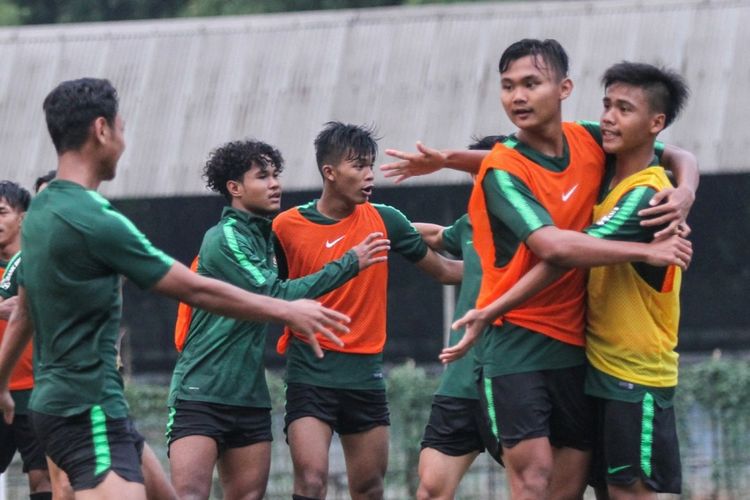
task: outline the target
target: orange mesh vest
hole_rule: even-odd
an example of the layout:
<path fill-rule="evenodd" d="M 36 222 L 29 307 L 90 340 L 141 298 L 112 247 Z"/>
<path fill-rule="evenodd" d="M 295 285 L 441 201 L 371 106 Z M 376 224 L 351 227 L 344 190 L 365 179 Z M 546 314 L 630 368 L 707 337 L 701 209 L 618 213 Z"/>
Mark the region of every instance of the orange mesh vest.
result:
<path fill-rule="evenodd" d="M 553 172 L 535 163 L 516 150 L 500 144 L 496 145 L 483 162 L 469 202 L 469 214 L 474 226 L 474 245 L 480 257 L 483 273 L 481 288 L 477 301 L 477 307 L 484 307 L 506 292 L 540 260 L 522 242 L 510 261 L 502 267 L 496 267 L 496 254 L 481 180 L 493 169 L 503 170 L 519 178 L 548 212 L 557 228 L 580 231 L 589 225 L 603 175 L 604 153 L 596 141 L 584 127 L 578 124 L 566 122 L 561 125 L 569 148 L 569 164 L 563 172 Z M 494 324 L 501 324 L 503 319 L 522 327 L 573 345 L 584 345 L 585 305 L 585 271 L 576 269 L 571 271 L 525 304 L 496 320 Z"/>
<path fill-rule="evenodd" d="M 178 352 L 182 352 L 187 336 L 189 329 L 192 316 L 192 308 L 188 303 L 179 302 L 174 333 L 174 340 L 175 346 Z M 193 272 L 197 272 L 199 259 L 196 255 L 190 266 L 190 270 Z"/>
<path fill-rule="evenodd" d="M 25 348 L 18 362 L 12 371 L 9 383 L 9 389 L 11 391 L 32 389 L 34 385 L 32 356 L 33 358 L 33 341 L 30 341 Z M 1 343 L 7 326 L 7 320 L 0 320 L 0 341 Z M 4 273 L 5 269 L 0 267 L 0 277 Z"/>
<path fill-rule="evenodd" d="M 369 203 L 357 205 L 351 215 L 333 224 L 328 225 L 315 223 L 308 220 L 295 208 L 285 211 L 274 219 L 273 229 L 286 256 L 289 278 L 294 279 L 319 271 L 325 264 L 342 256 L 372 232 L 388 233 L 379 212 Z M 341 336 L 346 345 L 340 348 L 321 335 L 317 335 L 321 347 L 328 350 L 364 354 L 376 354 L 382 351 L 386 337 L 386 306 L 388 271 L 386 265 L 376 265 L 368 268 L 340 287 L 318 298 L 323 305 L 348 315 L 351 319 L 350 332 Z M 277 345 L 277 351 L 283 355 L 293 332 L 287 327 Z"/>

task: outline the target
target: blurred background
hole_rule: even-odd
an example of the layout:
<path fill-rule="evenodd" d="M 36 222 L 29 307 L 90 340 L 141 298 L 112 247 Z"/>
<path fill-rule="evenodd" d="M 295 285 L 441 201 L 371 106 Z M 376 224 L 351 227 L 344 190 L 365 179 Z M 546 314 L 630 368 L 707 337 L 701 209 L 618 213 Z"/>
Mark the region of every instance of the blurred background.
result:
<path fill-rule="evenodd" d="M 744 51 L 750 44 L 750 2 L 739 0 L 631 0 L 432 3 L 367 0 L 161 0 L 0 0 L 0 177 L 30 186 L 36 177 L 55 167 L 55 154 L 45 128 L 41 100 L 61 80 L 86 76 L 109 78 L 119 91 L 128 144 L 115 180 L 101 189 L 154 243 L 187 264 L 197 252 L 205 230 L 217 222 L 224 200 L 206 191 L 199 173 L 211 149 L 231 140 L 253 137 L 276 145 L 285 156 L 283 209 L 316 198 L 321 186 L 311 141 L 327 120 L 376 125 L 382 148 L 412 149 L 416 139 L 439 148 L 464 147 L 476 136 L 514 132 L 499 104 L 498 58 L 506 46 L 523 37 L 558 39 L 569 53 L 575 90 L 563 106 L 565 119 L 599 120 L 602 91 L 598 78 L 611 63 L 629 60 L 669 66 L 685 76 L 693 92 L 685 112 L 660 138 L 696 153 L 704 176 L 690 219 L 696 256 L 683 284 L 680 347 L 683 362 L 684 476 L 691 498 L 741 498 L 750 485 L 748 422 L 750 325 L 750 269 L 747 246 L 750 236 L 750 161 L 745 149 L 750 142 L 750 60 Z M 388 339 L 385 355 L 389 365 L 424 383 L 411 399 L 396 407 L 398 378 L 391 377 L 394 449 L 389 479 L 395 488 L 389 498 L 408 498 L 414 463 L 407 450 L 419 439 L 440 367 L 435 362 L 451 316 L 454 292 L 430 281 L 398 256 L 390 260 Z M 162 392 L 177 356 L 171 338 L 177 304 L 125 284 L 124 355 L 132 389 L 152 395 L 136 399 L 153 402 L 142 418 L 161 429 L 166 419 Z M 471 179 L 453 171 L 393 185 L 379 174 L 373 200 L 400 208 L 411 220 L 449 224 L 466 211 Z M 503 475 L 479 464 L 472 470 L 483 489 L 466 489 L 460 498 L 498 498 L 504 490 Z M 274 378 L 280 376 L 284 361 L 272 351 L 278 329 L 272 329 L 266 360 Z M 399 428 L 397 415 L 416 405 L 426 412 L 406 419 L 417 431 Z M 274 467 L 289 467 L 282 433 L 278 431 Z M 23 489 L 25 479 L 11 470 L 7 480 Z M 160 431 L 153 430 L 152 446 L 162 445 Z M 289 493 L 283 485 L 274 490 L 286 499 Z M 377 165 L 388 160 L 380 153 Z"/>

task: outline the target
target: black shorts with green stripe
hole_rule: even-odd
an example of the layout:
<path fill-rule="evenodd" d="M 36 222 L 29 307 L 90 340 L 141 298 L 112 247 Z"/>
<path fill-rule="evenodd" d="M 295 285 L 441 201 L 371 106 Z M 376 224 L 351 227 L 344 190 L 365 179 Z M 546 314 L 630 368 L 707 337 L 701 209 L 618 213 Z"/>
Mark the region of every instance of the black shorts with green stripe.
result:
<path fill-rule="evenodd" d="M 511 448 L 522 441 L 546 436 L 555 448 L 566 447 L 589 451 L 593 446 L 593 436 L 595 429 L 591 399 L 584 393 L 585 365 L 565 368 L 531 371 L 497 376 L 490 378 L 480 377 L 480 400 L 487 417 L 492 435 L 499 445 L 505 448 Z"/>
<path fill-rule="evenodd" d="M 594 486 L 603 486 L 607 484 L 619 486 L 629 486 L 640 480 L 653 492 L 681 494 L 681 465 L 673 406 L 661 407 L 652 394 L 646 393 L 642 401 L 637 403 L 593 397 L 597 418 L 597 440 L 592 461 L 590 484 Z"/>
<path fill-rule="evenodd" d="M 74 491 L 92 489 L 99 485 L 111 470 L 128 482 L 144 483 L 141 467 L 141 461 L 144 439 L 135 429 L 129 418 L 112 419 L 107 416 L 100 406 L 94 406 L 88 411 L 69 417 L 54 416 L 36 412 L 31 412 L 33 428 L 48 457 L 67 474 Z"/>

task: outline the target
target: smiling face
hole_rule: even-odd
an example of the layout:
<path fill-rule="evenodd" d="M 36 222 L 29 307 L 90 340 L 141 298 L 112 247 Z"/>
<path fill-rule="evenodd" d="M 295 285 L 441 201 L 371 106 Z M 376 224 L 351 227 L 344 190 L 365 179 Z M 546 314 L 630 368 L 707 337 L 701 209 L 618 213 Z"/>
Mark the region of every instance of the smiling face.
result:
<path fill-rule="evenodd" d="M 647 144 L 652 146 L 656 136 L 664 127 L 665 115 L 652 110 L 646 90 L 640 87 L 623 83 L 613 83 L 606 88 L 601 119 L 601 127 L 603 148 L 607 153 L 616 154 L 622 154 Z"/>
<path fill-rule="evenodd" d="M 251 168 L 245 172 L 239 181 L 231 180 L 227 182 L 227 189 L 232 197 L 232 207 L 264 216 L 279 212 L 281 203 L 281 185 L 279 181 L 279 171 L 271 165 L 266 168 L 260 168 L 257 164 L 253 164 Z"/>
<path fill-rule="evenodd" d="M 18 210 L 10 205 L 5 198 L 0 198 L 0 249 L 3 249 L 10 245 L 13 245 L 19 242 L 21 224 L 25 212 Z"/>
<path fill-rule="evenodd" d="M 552 122 L 561 120 L 561 101 L 567 97 L 572 89 L 572 82 L 567 78 L 561 78 L 554 69 L 547 64 L 541 56 L 529 55 L 518 59 L 510 63 L 505 71 L 501 72 L 501 102 L 508 117 L 520 130 L 533 130 L 542 128 Z"/>
<path fill-rule="evenodd" d="M 372 193 L 374 186 L 374 172 L 373 168 L 374 158 L 344 158 L 336 166 L 326 165 L 322 168 L 322 172 L 328 184 L 335 192 L 337 197 L 343 201 L 348 205 L 362 204 L 368 201 Z"/>

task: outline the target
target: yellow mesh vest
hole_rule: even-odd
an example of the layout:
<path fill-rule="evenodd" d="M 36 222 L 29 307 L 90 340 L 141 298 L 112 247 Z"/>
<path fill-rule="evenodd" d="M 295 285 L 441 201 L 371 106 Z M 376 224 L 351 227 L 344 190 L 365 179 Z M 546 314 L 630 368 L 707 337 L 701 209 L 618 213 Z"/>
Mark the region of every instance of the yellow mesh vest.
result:
<path fill-rule="evenodd" d="M 677 383 L 678 354 L 674 350 L 677 343 L 679 316 L 679 293 L 681 281 L 681 270 L 673 265 L 667 272 L 661 290 L 656 290 L 643 280 L 630 263 L 592 268 L 589 275 L 586 350 L 589 361 L 597 369 L 616 378 L 638 384 L 656 387 L 674 387 Z M 650 167 L 630 176 L 618 184 L 601 203 L 594 207 L 594 220 L 598 220 L 610 213 L 622 196 L 635 187 L 642 186 L 652 187 L 658 191 L 672 186 L 662 167 Z"/>

